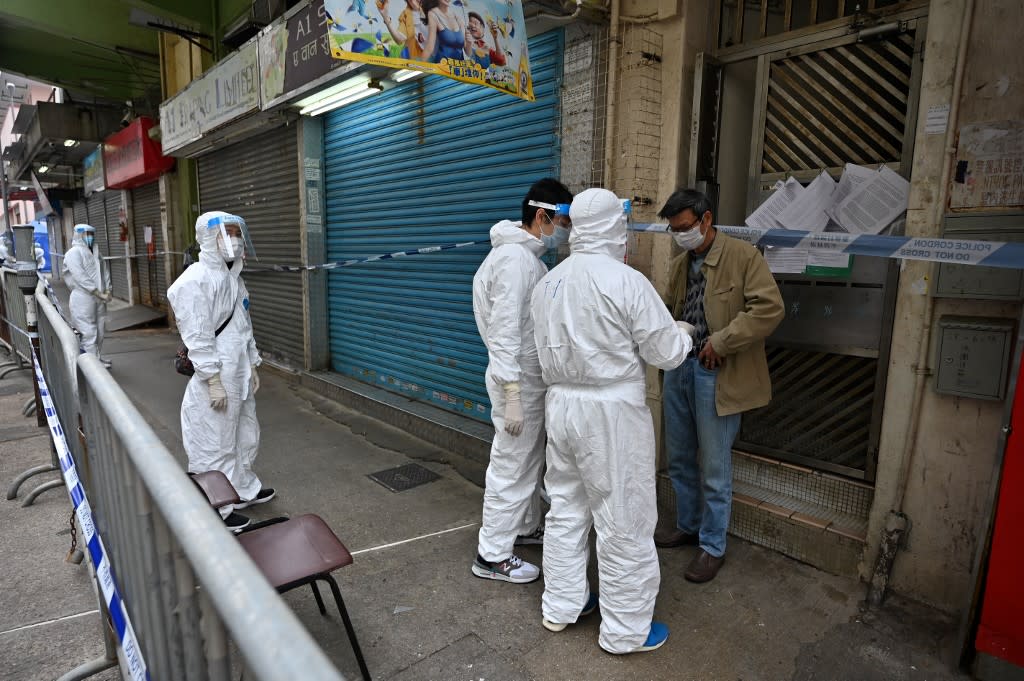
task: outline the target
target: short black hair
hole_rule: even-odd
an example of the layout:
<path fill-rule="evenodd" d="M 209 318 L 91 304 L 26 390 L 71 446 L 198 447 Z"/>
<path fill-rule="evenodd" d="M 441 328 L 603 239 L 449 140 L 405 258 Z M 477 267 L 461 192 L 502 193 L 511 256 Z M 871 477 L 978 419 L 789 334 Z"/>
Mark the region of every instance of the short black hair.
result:
<path fill-rule="evenodd" d="M 522 202 L 522 222 L 524 227 L 530 227 L 537 213 L 540 208 L 528 205 L 530 201 L 552 204 L 567 204 L 571 203 L 573 196 L 566 186 L 557 179 L 548 177 L 541 179 L 533 184 L 528 191 Z"/>
<path fill-rule="evenodd" d="M 486 24 L 483 19 L 481 15 L 474 11 L 469 11 L 468 16 L 469 20 L 474 18 L 477 19 L 482 26 L 486 27 Z"/>
<path fill-rule="evenodd" d="M 697 218 L 701 218 L 705 212 L 712 212 L 711 202 L 705 194 L 699 191 L 691 189 L 679 189 L 672 194 L 658 213 L 658 217 L 669 219 L 688 209 L 692 211 Z"/>

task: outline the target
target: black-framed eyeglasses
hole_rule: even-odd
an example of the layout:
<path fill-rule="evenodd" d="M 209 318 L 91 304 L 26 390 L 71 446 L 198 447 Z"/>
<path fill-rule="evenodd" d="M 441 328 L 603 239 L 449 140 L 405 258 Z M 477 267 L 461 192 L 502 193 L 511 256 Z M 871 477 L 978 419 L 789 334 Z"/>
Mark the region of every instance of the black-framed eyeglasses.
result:
<path fill-rule="evenodd" d="M 703 219 L 703 215 L 694 220 L 690 224 L 682 226 L 674 227 L 670 224 L 669 227 L 671 232 L 678 233 L 686 232 L 690 231 L 696 227 L 701 223 Z"/>

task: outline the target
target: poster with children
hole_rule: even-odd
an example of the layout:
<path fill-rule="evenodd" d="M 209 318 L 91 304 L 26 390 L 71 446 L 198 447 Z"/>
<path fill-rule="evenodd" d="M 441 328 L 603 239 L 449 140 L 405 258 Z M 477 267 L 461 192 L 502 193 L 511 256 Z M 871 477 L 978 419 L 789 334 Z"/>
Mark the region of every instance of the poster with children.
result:
<path fill-rule="evenodd" d="M 469 83 L 484 85 L 530 101 L 534 100 L 532 79 L 530 74 L 526 31 L 521 0 L 325 0 L 330 48 L 334 58 L 387 66 L 398 69 L 413 69 L 445 76 Z"/>

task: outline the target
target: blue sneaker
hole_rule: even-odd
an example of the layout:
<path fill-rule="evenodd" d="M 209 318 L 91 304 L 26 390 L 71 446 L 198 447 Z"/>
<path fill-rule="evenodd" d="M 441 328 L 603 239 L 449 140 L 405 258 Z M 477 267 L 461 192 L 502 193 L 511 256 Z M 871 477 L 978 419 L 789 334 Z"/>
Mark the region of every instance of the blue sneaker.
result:
<path fill-rule="evenodd" d="M 586 603 L 578 616 L 582 617 L 590 614 L 596 610 L 599 604 L 599 598 L 597 592 L 591 592 Z M 555 623 L 543 618 L 542 625 L 551 632 L 559 632 L 563 630 L 568 626 L 567 623 Z"/>
<path fill-rule="evenodd" d="M 634 652 L 646 652 L 655 650 L 661 647 L 666 642 L 669 635 L 669 629 L 666 624 L 658 622 L 652 622 L 649 634 L 645 642 L 641 647 L 637 648 Z"/>

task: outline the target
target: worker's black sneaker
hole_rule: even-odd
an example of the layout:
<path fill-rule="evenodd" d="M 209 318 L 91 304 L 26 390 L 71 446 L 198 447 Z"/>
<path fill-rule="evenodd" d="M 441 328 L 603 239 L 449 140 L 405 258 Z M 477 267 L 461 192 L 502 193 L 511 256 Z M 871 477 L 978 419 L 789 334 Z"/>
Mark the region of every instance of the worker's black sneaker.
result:
<path fill-rule="evenodd" d="M 229 530 L 235 533 L 239 532 L 250 525 L 251 521 L 248 517 L 238 513 L 232 512 L 224 521 Z"/>
<path fill-rule="evenodd" d="M 242 509 L 255 505 L 264 503 L 269 501 L 275 497 L 276 493 L 273 488 L 261 488 L 257 494 L 253 499 L 235 504 L 233 508 Z"/>
<path fill-rule="evenodd" d="M 532 532 L 525 535 L 518 535 L 514 542 L 514 546 L 535 545 L 543 545 L 544 537 L 544 527 L 542 524 Z"/>
<path fill-rule="evenodd" d="M 527 583 L 535 581 L 540 575 L 540 569 L 535 565 L 521 560 L 518 556 L 512 555 L 508 559 L 497 562 L 487 562 L 478 554 L 471 568 L 474 575 L 481 578 L 505 581 L 513 583 Z"/>

